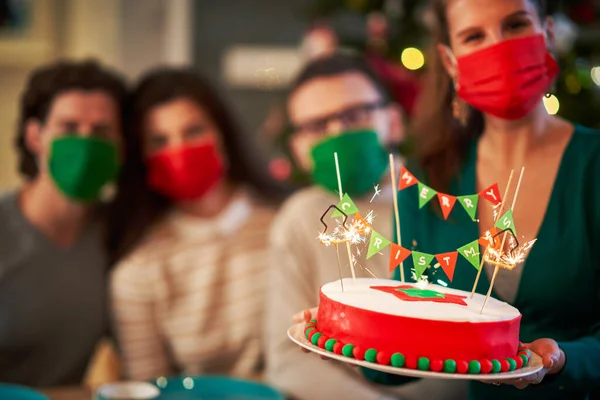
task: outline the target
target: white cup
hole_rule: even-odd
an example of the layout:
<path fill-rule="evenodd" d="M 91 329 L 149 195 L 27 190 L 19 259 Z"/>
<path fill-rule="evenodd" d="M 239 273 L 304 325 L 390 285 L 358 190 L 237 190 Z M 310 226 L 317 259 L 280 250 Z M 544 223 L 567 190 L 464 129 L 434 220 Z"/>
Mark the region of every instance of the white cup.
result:
<path fill-rule="evenodd" d="M 148 400 L 157 399 L 160 394 L 160 390 L 155 386 L 149 383 L 143 382 L 116 382 L 103 385 L 96 390 L 96 400 Z"/>

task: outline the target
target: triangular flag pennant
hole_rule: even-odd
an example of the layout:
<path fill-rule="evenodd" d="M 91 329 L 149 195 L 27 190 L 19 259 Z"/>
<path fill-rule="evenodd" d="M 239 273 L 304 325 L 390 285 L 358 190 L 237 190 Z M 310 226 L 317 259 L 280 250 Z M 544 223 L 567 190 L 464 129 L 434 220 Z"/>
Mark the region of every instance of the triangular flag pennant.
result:
<path fill-rule="evenodd" d="M 514 225 L 514 221 L 512 211 L 510 208 L 509 210 L 507 210 L 505 214 L 499 218 L 495 225 L 495 227 L 501 230 L 503 230 L 510 229 L 513 233 L 516 237 L 517 236 L 516 229 Z"/>
<path fill-rule="evenodd" d="M 480 265 L 480 258 L 479 245 L 478 240 L 474 240 L 474 241 L 457 249 L 460 254 L 465 258 L 479 271 Z"/>
<path fill-rule="evenodd" d="M 371 258 L 374 255 L 386 248 L 391 243 L 389 240 L 382 236 L 377 232 L 373 230 L 370 239 L 367 257 L 367 259 Z"/>
<path fill-rule="evenodd" d="M 480 192 L 479 195 L 493 204 L 496 205 L 500 204 L 502 201 L 499 191 L 497 183 L 496 183 Z"/>
<path fill-rule="evenodd" d="M 419 209 L 425 206 L 432 198 L 436 196 L 437 192 L 431 188 L 426 185 L 421 183 L 422 182 L 418 182 Z"/>
<path fill-rule="evenodd" d="M 478 243 L 479 241 L 480 246 L 485 247 L 491 246 L 492 248 L 496 248 L 500 246 L 499 240 L 496 236 L 498 231 L 496 227 L 493 227 L 487 231 L 479 240 Z"/>
<path fill-rule="evenodd" d="M 366 229 L 370 229 L 371 225 L 362 217 L 360 213 L 356 213 L 353 219 L 352 226 L 356 228 L 359 232 L 365 232 Z"/>
<path fill-rule="evenodd" d="M 458 200 L 471 218 L 471 219 L 475 220 L 476 216 L 478 201 L 479 196 L 477 195 L 466 195 L 464 196 L 460 196 L 459 195 Z"/>
<path fill-rule="evenodd" d="M 391 242 L 390 249 L 390 254 L 389 271 L 391 272 L 407 258 L 411 254 L 410 250 L 406 249 L 399 245 Z"/>
<path fill-rule="evenodd" d="M 438 198 L 439 200 L 443 215 L 446 221 L 448 217 L 453 208 L 454 205 L 457 199 L 456 197 L 442 193 L 437 193 Z"/>
<path fill-rule="evenodd" d="M 347 215 L 350 215 L 355 213 L 359 211 L 358 209 L 348 194 L 346 193 L 343 197 L 339 204 L 336 206 L 340 209 Z M 338 210 L 334 210 L 333 214 L 332 212 L 332 217 L 338 217 L 343 215 Z"/>
<path fill-rule="evenodd" d="M 452 282 L 456 264 L 458 255 L 457 251 L 453 252 L 445 253 L 436 255 L 437 260 L 450 281 Z"/>
<path fill-rule="evenodd" d="M 418 280 L 428 267 L 431 262 L 435 256 L 430 254 L 418 252 L 412 252 L 413 263 L 416 275 L 416 279 Z"/>
<path fill-rule="evenodd" d="M 414 185 L 418 183 L 418 181 L 412 173 L 411 173 L 403 166 L 402 168 L 401 166 L 399 185 L 398 190 L 402 190 Z"/>

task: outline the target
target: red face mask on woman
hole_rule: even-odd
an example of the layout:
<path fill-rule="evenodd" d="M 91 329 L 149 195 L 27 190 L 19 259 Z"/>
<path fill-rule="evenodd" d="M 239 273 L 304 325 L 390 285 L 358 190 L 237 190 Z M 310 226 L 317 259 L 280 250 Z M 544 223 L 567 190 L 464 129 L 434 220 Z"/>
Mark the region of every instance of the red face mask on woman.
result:
<path fill-rule="evenodd" d="M 175 201 L 186 201 L 198 199 L 208 192 L 222 178 L 224 171 L 223 164 L 215 142 L 211 141 L 199 144 L 164 150 L 152 155 L 147 159 L 148 175 L 148 183 L 151 188 Z"/>
<path fill-rule="evenodd" d="M 543 34 L 520 38 L 507 40 L 467 55 L 457 59 L 458 75 L 458 95 L 466 102 L 475 108 L 485 113 L 507 120 L 518 120 L 528 115 L 539 102 L 550 86 L 557 75 L 559 70 L 558 64 L 547 50 Z"/>

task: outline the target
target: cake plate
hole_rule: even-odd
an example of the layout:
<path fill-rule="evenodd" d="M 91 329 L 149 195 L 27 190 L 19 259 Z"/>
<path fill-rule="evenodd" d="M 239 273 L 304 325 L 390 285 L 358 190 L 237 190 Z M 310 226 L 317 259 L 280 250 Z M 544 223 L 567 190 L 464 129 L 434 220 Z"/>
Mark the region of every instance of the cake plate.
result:
<path fill-rule="evenodd" d="M 295 343 L 305 349 L 323 356 L 339 361 L 387 373 L 412 377 L 444 379 L 472 380 L 494 382 L 499 382 L 521 378 L 537 373 L 543 368 L 543 362 L 539 355 L 532 353 L 531 359 L 528 365 L 517 370 L 502 373 L 484 374 L 467 374 L 423 371 L 416 369 L 400 368 L 373 363 L 366 361 L 361 361 L 333 353 L 314 345 L 307 340 L 304 335 L 304 329 L 305 323 L 299 323 L 290 327 L 287 332 L 289 338 Z"/>

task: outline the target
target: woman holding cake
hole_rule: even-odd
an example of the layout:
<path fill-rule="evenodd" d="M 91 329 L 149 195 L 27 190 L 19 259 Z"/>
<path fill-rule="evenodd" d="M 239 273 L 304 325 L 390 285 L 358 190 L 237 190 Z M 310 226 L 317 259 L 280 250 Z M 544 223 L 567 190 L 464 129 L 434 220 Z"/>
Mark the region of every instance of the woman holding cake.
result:
<path fill-rule="evenodd" d="M 543 358 L 544 370 L 539 374 L 496 386 L 475 382 L 469 387 L 472 399 L 583 399 L 600 388 L 600 320 L 597 310 L 600 306 L 600 257 L 593 246 L 600 241 L 600 189 L 596 184 L 600 176 L 600 133 L 547 114 L 543 102 L 544 93 L 550 92 L 559 68 L 551 53 L 554 35 L 553 20 L 547 16 L 545 0 L 433 0 L 430 17 L 435 48 L 429 59 L 430 73 L 414 128 L 421 145 L 408 168 L 435 190 L 456 195 L 477 193 L 496 181 L 501 189 L 507 186 L 510 170 L 525 171 L 514 213 L 514 224 L 525 241 L 538 238 L 525 263 L 512 270 L 501 270 L 496 280 L 493 296 L 510 303 L 522 313 L 520 336 L 529 348 Z M 494 225 L 493 208 L 481 204 L 478 211 L 479 225 L 456 207 L 446 222 L 437 206 L 418 209 L 416 186 L 399 192 L 401 235 L 405 247 L 416 241 L 417 250 L 435 254 L 455 249 L 481 235 Z M 477 271 L 464 259 L 457 264 L 451 287 L 471 291 Z M 487 265 L 476 291 L 487 293 L 494 267 Z M 367 371 L 376 382 L 397 378 Z"/>
<path fill-rule="evenodd" d="M 191 71 L 179 70 L 160 70 L 148 74 L 137 86 L 131 99 L 131 126 L 124 139 L 128 154 L 109 236 L 113 257 L 118 263 L 112 277 L 112 298 L 117 331 L 126 373 L 130 379 L 141 380 L 177 373 L 196 374 L 209 373 L 251 378 L 260 372 L 262 349 L 257 323 L 262 315 L 267 267 L 267 235 L 274 209 L 266 205 L 266 195 L 275 193 L 276 187 L 257 169 L 256 154 L 244 140 L 228 109 L 206 81 Z M 265 198 L 254 196 L 259 191 Z"/>

